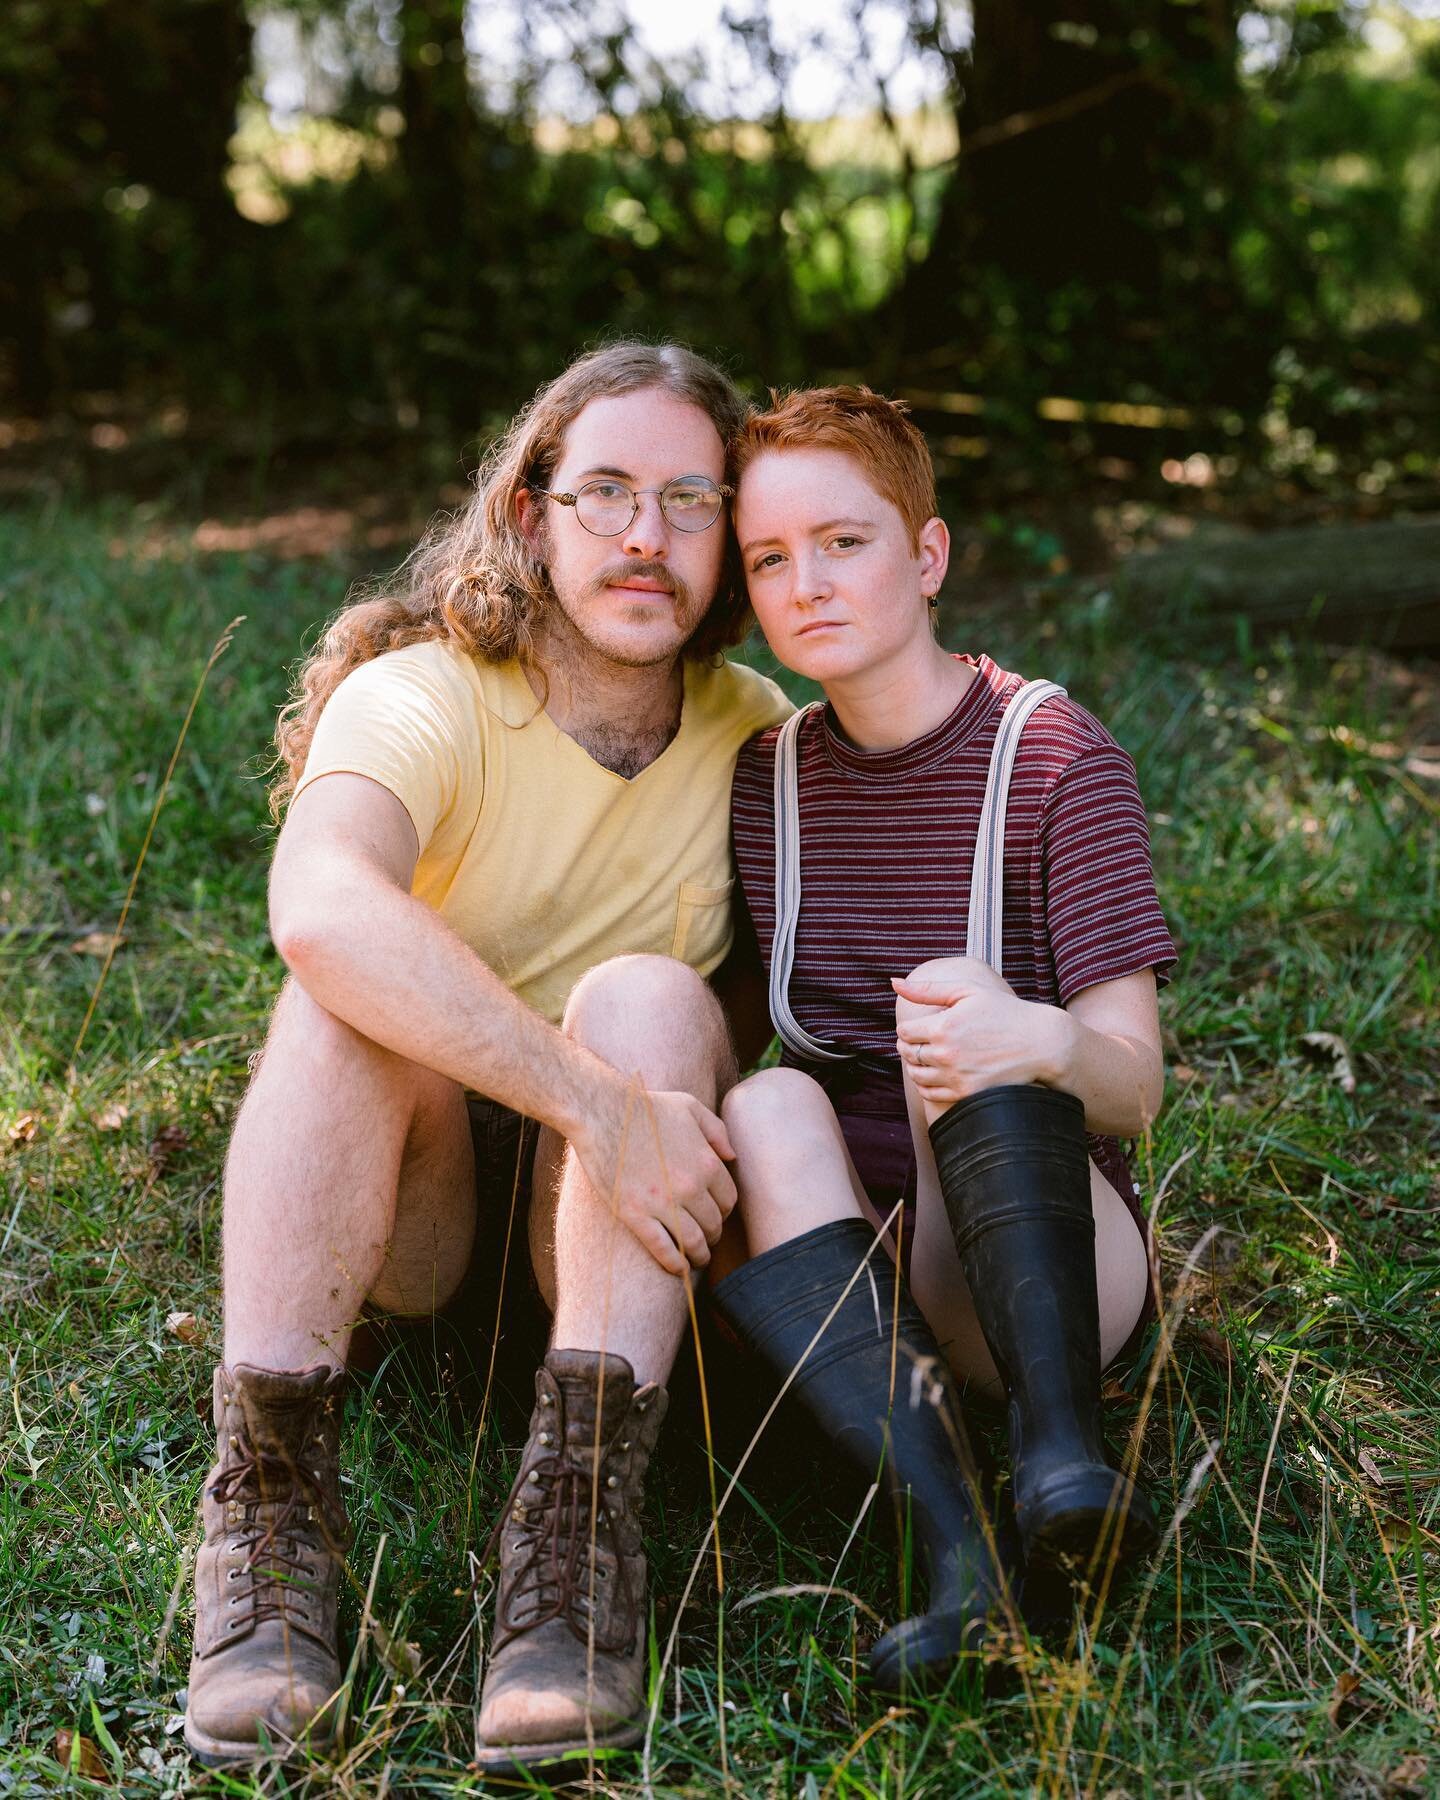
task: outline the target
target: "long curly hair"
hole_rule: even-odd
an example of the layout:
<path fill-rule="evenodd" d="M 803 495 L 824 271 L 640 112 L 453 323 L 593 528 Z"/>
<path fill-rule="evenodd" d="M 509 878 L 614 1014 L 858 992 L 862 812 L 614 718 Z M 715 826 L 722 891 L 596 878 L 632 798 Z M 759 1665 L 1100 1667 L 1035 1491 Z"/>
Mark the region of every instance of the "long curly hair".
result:
<path fill-rule="evenodd" d="M 584 354 L 533 396 L 489 449 L 475 477 L 475 493 L 457 512 L 438 516 L 415 549 L 392 575 L 354 590 L 294 677 L 291 696 L 279 714 L 275 737 L 278 771 L 269 791 L 270 814 L 277 823 L 300 778 L 323 707 L 348 672 L 388 651 L 442 638 L 487 661 L 533 661 L 535 621 L 553 596 L 547 568 L 519 528 L 515 501 L 522 488 L 549 485 L 571 423 L 591 400 L 658 388 L 697 405 L 712 421 L 727 447 L 746 418 L 747 404 L 727 374 L 683 345 L 620 341 Z M 743 579 L 731 539 L 715 599 L 683 652 L 688 659 L 708 659 L 741 640 L 751 620 Z"/>

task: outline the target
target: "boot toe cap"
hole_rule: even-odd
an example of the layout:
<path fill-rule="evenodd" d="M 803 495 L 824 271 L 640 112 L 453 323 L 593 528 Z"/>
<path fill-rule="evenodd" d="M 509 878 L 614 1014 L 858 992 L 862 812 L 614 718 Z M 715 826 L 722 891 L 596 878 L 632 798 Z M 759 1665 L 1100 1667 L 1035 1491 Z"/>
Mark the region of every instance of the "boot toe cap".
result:
<path fill-rule="evenodd" d="M 187 1735 L 202 1748 L 220 1746 L 241 1755 L 248 1746 L 258 1753 L 267 1745 L 280 1750 L 302 1737 L 317 1745 L 330 1741 L 334 1731 L 334 1701 L 339 1686 L 338 1669 L 330 1667 L 326 1657 L 306 1655 L 309 1646 L 286 1655 L 282 1645 L 262 1645 L 262 1654 L 248 1657 L 233 1653 L 214 1662 L 193 1665 L 186 1717 Z"/>
<path fill-rule="evenodd" d="M 883 1634 L 871 1649 L 868 1666 L 872 1684 L 882 1692 L 893 1693 L 930 1689 L 944 1684 L 961 1658 L 973 1659 L 978 1665 L 985 1638 L 985 1614 L 973 1611 L 954 1613 L 930 1613 L 904 1620 Z"/>

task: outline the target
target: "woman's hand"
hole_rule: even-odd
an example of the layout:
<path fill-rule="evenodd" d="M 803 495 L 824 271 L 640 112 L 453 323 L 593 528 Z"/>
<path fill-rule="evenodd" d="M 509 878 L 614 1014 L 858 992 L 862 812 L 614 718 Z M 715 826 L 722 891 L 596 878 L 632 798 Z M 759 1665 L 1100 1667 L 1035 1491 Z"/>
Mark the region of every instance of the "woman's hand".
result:
<path fill-rule="evenodd" d="M 901 1060 L 920 1096 L 933 1107 L 945 1107 L 991 1086 L 1048 1081 L 1060 1063 L 1061 1036 L 1072 1027 L 1068 1015 L 1058 1008 L 1020 1000 L 1000 975 L 983 962 L 969 957 L 948 959 L 944 977 L 895 978 L 891 983 L 898 997 L 925 1011 L 902 1008 L 896 1036 Z"/>

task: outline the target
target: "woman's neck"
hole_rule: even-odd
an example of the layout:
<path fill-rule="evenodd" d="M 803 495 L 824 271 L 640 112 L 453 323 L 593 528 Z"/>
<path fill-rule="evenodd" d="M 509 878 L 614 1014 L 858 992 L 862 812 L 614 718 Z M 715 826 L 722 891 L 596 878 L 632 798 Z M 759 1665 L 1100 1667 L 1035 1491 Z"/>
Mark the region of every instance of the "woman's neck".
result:
<path fill-rule="evenodd" d="M 847 737 L 860 749 L 874 751 L 896 749 L 932 731 L 949 716 L 974 680 L 979 671 L 949 654 L 928 637 L 926 643 L 885 663 L 825 685 L 825 692 Z"/>

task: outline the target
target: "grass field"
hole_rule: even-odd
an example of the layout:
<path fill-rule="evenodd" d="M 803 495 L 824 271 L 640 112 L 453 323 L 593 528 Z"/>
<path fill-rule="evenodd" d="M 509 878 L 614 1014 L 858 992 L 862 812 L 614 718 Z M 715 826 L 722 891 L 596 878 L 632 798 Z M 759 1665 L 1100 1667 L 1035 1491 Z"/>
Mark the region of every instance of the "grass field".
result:
<path fill-rule="evenodd" d="M 1171 1530 L 1146 1577 L 1078 1615 L 1069 1645 L 1023 1646 L 1010 1682 L 976 1714 L 964 1692 L 889 1711 L 855 1681 L 866 1639 L 906 1604 L 890 1521 L 870 1516 L 842 1559 L 853 1518 L 827 1467 L 759 1449 L 721 1520 L 724 1604 L 702 1544 L 710 1510 L 694 1417 L 670 1425 L 652 1495 L 655 1729 L 650 1761 L 598 1766 L 595 1792 L 799 1796 L 1392 1796 L 1440 1793 L 1440 1255 L 1434 1235 L 1440 1071 L 1440 802 L 1438 673 L 1367 654 L 1219 644 L 1180 610 L 1133 633 L 1102 600 L 1023 598 L 979 621 L 956 594 L 945 617 L 949 642 L 1064 681 L 1133 750 L 1152 817 L 1162 895 L 1184 959 L 1163 1005 L 1171 1074 L 1166 1110 L 1136 1163 L 1155 1208 L 1169 1308 L 1151 1358 L 1112 1390 L 1116 1433 L 1143 1430 L 1142 1463 Z M 0 514 L 0 1340 L 8 1389 L 0 1422 L 0 1793 L 431 1794 L 468 1792 L 477 1642 L 468 1557 L 485 1542 L 523 1426 L 513 1402 L 400 1355 L 351 1401 L 348 1504 L 358 1532 L 344 1618 L 354 1657 L 346 1754 L 302 1773 L 212 1777 L 189 1765 L 179 1734 L 210 1369 L 218 1347 L 218 1175 L 227 1133 L 280 976 L 263 915 L 268 842 L 260 767 L 287 665 L 354 573 L 333 561 L 133 554 L 147 521 L 55 507 Z M 243 614 L 189 726 L 115 958 L 87 1024 L 90 1003 L 196 682 L 225 626 Z M 1343 1040 L 1354 1088 L 1327 1052 L 1303 1042 L 1314 1031 Z"/>

